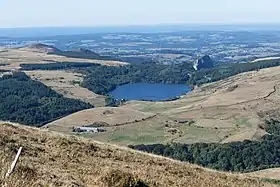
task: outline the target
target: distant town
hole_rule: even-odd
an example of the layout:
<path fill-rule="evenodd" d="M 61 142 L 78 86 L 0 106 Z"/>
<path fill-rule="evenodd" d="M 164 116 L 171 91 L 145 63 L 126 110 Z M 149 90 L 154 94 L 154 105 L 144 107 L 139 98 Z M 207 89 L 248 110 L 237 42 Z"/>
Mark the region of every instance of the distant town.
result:
<path fill-rule="evenodd" d="M 64 50 L 70 50 L 79 48 L 83 48 L 91 50 L 101 55 L 114 57 L 132 63 L 152 62 L 166 64 L 175 64 L 188 61 L 192 61 L 204 55 L 210 55 L 213 60 L 217 63 L 240 62 L 247 62 L 262 57 L 268 57 L 279 56 L 280 52 L 280 34 L 276 31 L 187 31 L 183 32 L 157 33 L 139 33 L 135 34 L 131 33 L 91 34 L 71 36 L 73 35 L 62 36 L 9 38 L 4 37 L 0 38 L 0 48 L 11 48 L 23 46 L 34 43 L 42 43 L 54 46 Z"/>

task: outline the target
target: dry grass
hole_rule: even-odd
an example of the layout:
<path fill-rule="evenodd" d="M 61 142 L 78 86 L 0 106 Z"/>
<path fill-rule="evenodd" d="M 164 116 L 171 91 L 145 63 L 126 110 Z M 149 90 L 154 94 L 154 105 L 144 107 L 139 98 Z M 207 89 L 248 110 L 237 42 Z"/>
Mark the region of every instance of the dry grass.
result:
<path fill-rule="evenodd" d="M 108 124 L 108 126 L 118 126 L 136 122 L 141 121 L 152 118 L 155 115 L 151 113 L 137 111 L 129 109 L 124 108 L 102 107 L 98 107 L 100 108 L 96 108 L 84 110 L 70 115 L 56 121 L 50 123 L 45 126 L 46 127 L 47 127 L 51 130 L 53 130 L 61 132 L 71 132 L 73 126 L 91 125 L 96 122 L 104 122 Z"/>
<path fill-rule="evenodd" d="M 39 70 L 37 71 L 25 71 L 25 73 L 33 79 L 41 82 L 51 88 L 57 92 L 62 94 L 66 97 L 70 98 L 79 99 L 83 101 L 88 102 L 92 104 L 97 107 L 101 106 L 105 106 L 105 96 L 99 95 L 92 92 L 87 89 L 82 87 L 78 84 L 74 84 L 77 83 L 82 82 L 84 77 L 82 74 L 76 73 L 69 71 L 43 71 Z"/>
<path fill-rule="evenodd" d="M 73 85 L 71 81 L 82 81 L 83 77 L 75 73 L 63 71 L 26 71 L 26 73 L 34 79 L 40 81 L 46 85 L 49 86 L 66 97 L 78 99 L 88 102 L 96 106 L 105 106 L 105 97 L 91 92 L 87 89 L 83 88 L 78 85 Z M 7 70 L 20 69 L 20 64 L 34 64 L 32 63 L 41 64 L 57 62 L 79 62 L 83 63 L 86 62 L 91 63 L 95 63 L 108 66 L 117 66 L 126 65 L 127 63 L 116 61 L 93 60 L 87 59 L 75 58 L 71 58 L 55 55 L 49 55 L 45 52 L 36 49 L 25 47 L 27 48 L 7 49 L 2 49 L 0 55 L 0 63 L 9 64 L 4 66 L 0 66 L 0 70 Z"/>
<path fill-rule="evenodd" d="M 209 84 L 204 85 L 183 97 L 182 99 L 170 102 L 158 102 L 154 103 L 150 102 L 139 102 L 133 101 L 129 102 L 124 107 L 145 112 L 152 112 L 164 117 L 163 122 L 166 118 L 173 119 L 179 119 L 184 120 L 191 119 L 196 122 L 195 126 L 203 127 L 202 131 L 208 128 L 215 128 L 216 134 L 221 134 L 225 137 L 220 139 L 220 142 L 239 141 L 246 139 L 258 139 L 265 134 L 258 126 L 263 123 L 263 118 L 266 115 L 260 116 L 260 114 L 279 113 L 280 109 L 279 105 L 280 97 L 279 87 L 280 73 L 280 67 L 276 67 L 274 68 L 264 69 L 258 72 L 254 71 L 237 75 L 224 80 Z M 180 140 L 181 142 L 188 143 L 189 134 L 184 134 Z M 197 142 L 205 141 L 202 139 L 197 137 Z"/>
<path fill-rule="evenodd" d="M 106 185 L 110 187 L 121 187 L 119 186 L 126 187 L 148 187 L 148 185 L 140 179 L 139 179 L 135 176 L 130 173 L 123 172 L 122 170 L 116 169 L 118 170 L 114 170 L 110 171 L 105 177 L 104 175 L 102 179 L 101 179 L 104 183 Z"/>
<path fill-rule="evenodd" d="M 254 172 L 246 174 L 248 176 L 256 177 L 260 177 L 270 179 L 280 180 L 280 168 L 270 168 L 272 169 L 267 169 Z"/>
<path fill-rule="evenodd" d="M 1 69 L 7 70 L 16 69 L 20 69 L 20 64 L 30 64 L 34 63 L 38 64 L 51 63 L 50 61 L 63 62 L 82 62 L 95 63 L 103 65 L 114 66 L 126 65 L 128 63 L 117 61 L 93 60 L 88 59 L 74 58 L 70 58 L 62 56 L 54 55 L 48 55 L 47 53 L 43 53 L 29 48 L 21 48 L 17 49 L 2 49 L 2 51 L 0 54 L 0 61 L 10 64 L 6 66 L 1 66 Z"/>
<path fill-rule="evenodd" d="M 178 100 L 169 102 L 153 102 L 131 101 L 120 107 L 109 109 L 114 111 L 114 115 L 102 115 L 102 112 L 105 108 L 84 112 L 76 113 L 66 117 L 64 119 L 53 122 L 50 127 L 53 130 L 70 134 L 72 126 L 83 125 L 89 124 L 98 121 L 106 121 L 114 127 L 109 127 L 106 133 L 87 135 L 85 136 L 108 142 L 113 142 L 121 145 L 132 144 L 170 142 L 190 143 L 201 142 L 223 142 L 242 141 L 246 139 L 257 140 L 267 133 L 259 128 L 266 116 L 280 114 L 280 94 L 279 89 L 280 71 L 280 67 L 276 67 L 254 72 L 244 73 L 218 82 L 204 85 Z M 186 123 L 178 123 L 178 121 L 192 120 L 195 122 L 191 127 Z M 146 119 L 146 113 L 156 115 L 156 118 Z M 170 130 L 175 128 L 178 133 L 172 133 Z M 122 124 L 122 127 L 115 127 L 115 124 Z M 143 118 L 147 120 L 140 120 Z"/>
<path fill-rule="evenodd" d="M 143 186 L 148 186 L 169 187 L 173 186 L 184 187 L 190 186 L 191 187 L 202 186 L 206 187 L 243 186 L 250 186 L 254 187 L 261 186 L 273 186 L 270 184 L 262 182 L 256 178 L 247 178 L 243 176 L 219 172 L 201 168 L 197 166 L 143 153 L 120 147 L 87 140 L 75 137 L 65 136 L 41 130 L 8 125 L 0 125 L 0 167 L 1 169 L 0 186 L 16 187 L 29 186 L 105 186 L 112 187 Z M 7 179 L 2 179 L 17 150 L 21 146 L 23 146 L 23 151 L 14 173 Z"/>

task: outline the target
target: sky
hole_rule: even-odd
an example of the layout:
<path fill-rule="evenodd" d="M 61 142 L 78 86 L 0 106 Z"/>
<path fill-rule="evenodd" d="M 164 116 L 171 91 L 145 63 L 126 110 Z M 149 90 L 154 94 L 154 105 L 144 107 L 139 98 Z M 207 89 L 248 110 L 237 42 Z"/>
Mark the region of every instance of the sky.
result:
<path fill-rule="evenodd" d="M 216 24 L 265 23 L 269 24 L 280 23 L 280 0 L 0 0 L 0 28 L 29 27 L 44 27 L 85 26 L 114 26 L 137 25 L 181 24 Z"/>

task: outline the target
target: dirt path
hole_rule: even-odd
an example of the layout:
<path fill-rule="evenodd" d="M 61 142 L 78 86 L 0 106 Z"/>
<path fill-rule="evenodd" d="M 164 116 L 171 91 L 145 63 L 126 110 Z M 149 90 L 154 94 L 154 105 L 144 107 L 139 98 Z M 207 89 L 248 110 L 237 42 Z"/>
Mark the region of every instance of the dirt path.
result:
<path fill-rule="evenodd" d="M 271 96 L 275 93 L 276 93 L 278 89 L 278 85 L 274 85 L 273 87 L 273 91 L 270 92 L 266 95 L 262 97 L 250 100 L 240 102 L 232 104 L 226 105 L 219 105 L 204 107 L 203 108 L 204 109 L 222 108 L 226 108 L 228 107 L 235 106 L 243 104 L 247 104 L 253 102 L 258 101 L 269 98 Z M 194 109 L 186 110 L 189 112 L 194 111 L 198 111 L 202 109 L 202 108 L 195 108 Z"/>

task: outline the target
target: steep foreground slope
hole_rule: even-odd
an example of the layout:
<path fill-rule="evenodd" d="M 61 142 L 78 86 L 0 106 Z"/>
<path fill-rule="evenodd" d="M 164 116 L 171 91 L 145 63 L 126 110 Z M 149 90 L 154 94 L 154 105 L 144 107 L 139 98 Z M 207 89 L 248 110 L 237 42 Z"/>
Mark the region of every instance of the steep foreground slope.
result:
<path fill-rule="evenodd" d="M 273 186 L 270 184 L 261 182 L 261 180 L 252 178 L 246 178 L 240 175 L 227 174 L 204 169 L 197 166 L 138 152 L 124 148 L 69 136 L 65 136 L 58 134 L 36 129 L 2 124 L 0 127 L 0 186 L 16 187 L 23 186 L 108 186 L 118 186 L 122 187 L 137 186 L 193 186 L 207 186 L 211 187 L 218 186 Z M 14 173 L 7 179 L 2 179 L 17 151 L 20 146 L 24 148 Z"/>

